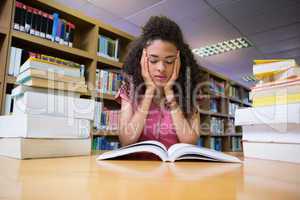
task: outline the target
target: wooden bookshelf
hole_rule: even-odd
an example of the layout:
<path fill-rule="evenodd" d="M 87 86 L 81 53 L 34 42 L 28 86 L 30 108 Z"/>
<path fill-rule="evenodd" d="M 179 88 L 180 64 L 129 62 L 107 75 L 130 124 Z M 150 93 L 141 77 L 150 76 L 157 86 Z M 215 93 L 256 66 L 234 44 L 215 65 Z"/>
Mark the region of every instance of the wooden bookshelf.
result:
<path fill-rule="evenodd" d="M 8 75 L 6 75 L 6 83 L 9 84 L 15 84 L 13 85 L 17 84 L 16 81 L 16 77 Z"/>
<path fill-rule="evenodd" d="M 123 67 L 123 63 L 121 62 L 115 61 L 111 59 L 106 58 L 101 56 L 99 56 L 98 55 L 97 60 L 99 63 L 109 65 L 114 67 L 121 68 Z"/>
<path fill-rule="evenodd" d="M 93 132 L 93 136 L 118 136 L 119 134 L 118 132 L 120 131 L 116 130 L 112 131 L 114 130 L 94 130 Z"/>
<path fill-rule="evenodd" d="M 49 48 L 55 51 L 65 54 L 70 54 L 75 56 L 79 56 L 83 58 L 92 59 L 95 57 L 90 53 L 86 51 L 80 49 L 74 48 L 69 47 L 64 45 L 58 44 L 42 38 L 30 35 L 29 34 L 18 31 L 13 30 L 12 33 L 12 37 L 18 40 L 28 43 L 28 45 L 34 45 L 35 47 L 42 48 Z"/>
<path fill-rule="evenodd" d="M 58 12 L 62 18 L 75 23 L 76 29 L 74 36 L 74 40 L 73 47 L 70 47 L 49 41 L 45 39 L 27 34 L 13 29 L 14 7 L 16 0 L 2 0 L 0 3 L 0 43 L 1 47 L 0 52 L 0 110 L 2 114 L 4 110 L 6 92 L 12 89 L 16 85 L 16 77 L 6 75 L 9 67 L 10 47 L 13 46 L 31 51 L 37 50 L 41 53 L 77 62 L 86 65 L 86 79 L 88 86 L 88 92 L 80 94 L 86 98 L 95 98 L 96 101 L 104 101 L 109 104 L 114 104 L 115 96 L 110 94 L 95 94 L 96 69 L 103 69 L 107 66 L 120 70 L 123 66 L 124 57 L 126 52 L 126 46 L 135 38 L 127 33 L 86 15 L 81 12 L 60 4 L 53 0 L 20 0 L 21 2 L 49 13 Z M 214 93 L 213 91 L 205 93 L 208 102 L 200 112 L 200 115 L 206 115 L 209 120 L 212 117 L 219 117 L 227 120 L 235 117 L 228 114 L 228 105 L 231 100 L 242 106 L 251 106 L 251 103 L 248 103 L 241 99 L 232 99 L 228 94 L 228 87 L 232 84 L 240 88 L 242 96 L 246 94 L 250 90 L 230 80 L 226 77 L 204 68 L 203 67 L 204 77 L 204 81 L 209 81 L 211 76 L 225 82 L 225 94 Z M 97 55 L 98 37 L 99 33 L 114 38 L 118 38 L 120 47 L 119 56 L 120 62 L 103 57 Z M 92 130 L 91 137 L 103 136 L 114 137 L 118 135 L 117 131 L 96 131 Z M 211 99 L 218 99 L 222 108 L 220 112 L 211 112 L 209 105 Z M 239 136 L 241 135 L 230 134 L 221 136 L 224 141 L 224 150 L 228 150 L 229 141 L 231 136 Z"/>

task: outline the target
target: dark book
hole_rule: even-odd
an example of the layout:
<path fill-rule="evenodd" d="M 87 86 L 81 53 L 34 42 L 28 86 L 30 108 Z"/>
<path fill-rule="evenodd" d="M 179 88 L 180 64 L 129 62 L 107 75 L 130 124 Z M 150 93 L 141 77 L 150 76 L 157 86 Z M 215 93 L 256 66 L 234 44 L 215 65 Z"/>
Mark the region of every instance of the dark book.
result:
<path fill-rule="evenodd" d="M 59 44 L 65 44 L 65 33 L 66 23 L 68 23 L 64 20 L 59 20 L 61 21 L 60 26 L 61 26 L 60 31 L 60 39 Z"/>
<path fill-rule="evenodd" d="M 70 22 L 69 25 L 70 25 L 69 30 L 69 40 L 68 45 L 69 47 L 73 47 L 74 34 L 75 30 L 75 25 L 74 24 Z"/>
<path fill-rule="evenodd" d="M 44 12 L 42 12 L 41 25 L 40 36 L 44 38 L 46 38 L 47 28 L 48 18 L 48 14 Z"/>
<path fill-rule="evenodd" d="M 38 9 L 35 10 L 37 10 L 36 25 L 35 35 L 38 36 L 40 36 L 41 24 L 42 15 L 42 11 Z"/>
<path fill-rule="evenodd" d="M 33 8 L 29 6 L 27 6 L 27 10 L 25 18 L 25 31 L 26 33 L 30 33 L 30 29 L 31 29 L 32 22 Z"/>
<path fill-rule="evenodd" d="M 23 4 L 20 2 L 16 1 L 15 9 L 14 22 L 14 29 L 16 30 L 20 30 L 21 16 L 21 12 Z"/>
<path fill-rule="evenodd" d="M 53 15 L 49 14 L 48 13 L 47 26 L 46 37 L 48 40 L 52 40 L 52 36 L 53 22 Z"/>
<path fill-rule="evenodd" d="M 65 43 L 67 46 L 70 40 L 70 22 L 66 22 L 65 29 Z"/>
<path fill-rule="evenodd" d="M 24 4 L 22 4 L 22 7 L 20 17 L 20 31 L 26 32 L 25 31 L 25 19 L 27 10 L 27 6 Z"/>
<path fill-rule="evenodd" d="M 32 22 L 30 32 L 31 35 L 35 35 L 35 33 L 37 30 L 37 20 L 38 10 L 34 8 L 31 10 L 33 11 L 32 14 Z"/>

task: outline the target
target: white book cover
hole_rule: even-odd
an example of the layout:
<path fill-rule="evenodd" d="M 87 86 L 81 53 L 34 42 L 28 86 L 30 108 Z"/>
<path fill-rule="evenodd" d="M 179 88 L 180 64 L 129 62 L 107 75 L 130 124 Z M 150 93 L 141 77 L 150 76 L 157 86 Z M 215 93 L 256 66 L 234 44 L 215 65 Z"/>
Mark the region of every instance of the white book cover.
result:
<path fill-rule="evenodd" d="M 289 123 L 293 123 L 300 124 L 300 103 L 295 103 L 293 104 L 288 104 L 278 105 L 266 106 L 251 108 L 245 108 L 237 109 L 236 113 L 235 114 L 235 125 L 242 125 L 263 124 L 268 124 Z"/>
<path fill-rule="evenodd" d="M 58 65 L 50 63 L 46 61 L 43 61 L 32 58 L 30 58 L 21 66 L 20 73 L 25 71 L 30 68 L 34 69 L 45 70 L 68 76 L 77 77 L 81 77 L 80 70 L 80 68 L 71 67 L 63 66 Z"/>
<path fill-rule="evenodd" d="M 11 47 L 10 56 L 10 61 L 9 65 L 8 74 L 9 75 L 13 76 L 14 74 L 15 63 L 16 49 L 15 47 Z"/>
<path fill-rule="evenodd" d="M 13 113 L 16 114 L 20 113 L 36 115 L 47 115 L 72 118 L 94 120 L 94 112 L 95 102 L 94 100 L 78 98 L 78 97 L 67 96 L 61 95 L 41 93 L 29 91 L 15 98 L 14 105 L 14 109 Z"/>
<path fill-rule="evenodd" d="M 85 139 L 40 139 L 18 138 L 0 138 L 0 155 L 3 156 L 15 158 L 20 159 L 43 158 L 59 157 L 74 156 L 85 156 L 90 155 L 91 151 L 91 138 Z"/>
<path fill-rule="evenodd" d="M 263 159 L 281 161 L 297 163 L 300 163 L 300 144 L 292 143 L 278 143 L 260 142 L 256 142 L 248 141 L 244 140 L 243 143 L 244 157 Z"/>
<path fill-rule="evenodd" d="M 42 115 L 18 114 L 19 115 L 0 116 L 0 137 L 12 137 L 35 138 L 89 138 L 90 134 L 90 120 L 82 119 L 75 119 L 71 118 L 57 117 Z"/>
<path fill-rule="evenodd" d="M 5 115 L 9 115 L 11 112 L 12 98 L 13 97 L 9 94 L 6 94 L 5 99 L 5 106 L 4 111 Z"/>
<path fill-rule="evenodd" d="M 189 144 L 182 143 L 174 144 L 168 149 L 161 143 L 157 141 L 149 140 L 122 147 L 122 148 L 104 153 L 97 157 L 97 160 L 103 160 L 116 158 L 134 153 L 148 152 L 158 156 L 162 161 L 174 162 L 177 160 L 192 160 L 190 159 L 199 160 L 209 161 L 222 162 L 227 162 L 240 163 L 241 161 L 236 157 L 217 151 L 210 149 Z"/>
<path fill-rule="evenodd" d="M 22 53 L 22 49 L 18 48 L 16 48 L 15 61 L 14 71 L 14 75 L 15 77 L 18 76 L 18 75 L 20 71 L 21 61 Z"/>
<path fill-rule="evenodd" d="M 16 97 L 21 96 L 26 92 L 30 91 L 31 92 L 47 94 L 60 95 L 74 97 L 74 98 L 77 97 L 79 98 L 80 97 L 80 93 L 76 92 L 68 91 L 58 90 L 47 88 L 48 89 L 44 88 L 33 87 L 22 85 L 18 85 L 17 87 L 12 90 L 12 97 Z"/>
<path fill-rule="evenodd" d="M 279 61 L 281 62 L 276 62 L 261 64 L 257 64 L 253 65 L 253 74 L 261 74 L 273 72 L 282 71 L 287 70 L 288 68 L 296 66 L 296 64 L 295 60 L 291 59 L 287 59 L 289 60 Z"/>
<path fill-rule="evenodd" d="M 280 124 L 272 125 L 265 124 L 261 125 L 244 125 L 243 128 L 243 137 L 242 135 L 243 140 L 259 142 L 265 142 L 286 143 L 296 143 L 300 144 L 300 124 Z"/>

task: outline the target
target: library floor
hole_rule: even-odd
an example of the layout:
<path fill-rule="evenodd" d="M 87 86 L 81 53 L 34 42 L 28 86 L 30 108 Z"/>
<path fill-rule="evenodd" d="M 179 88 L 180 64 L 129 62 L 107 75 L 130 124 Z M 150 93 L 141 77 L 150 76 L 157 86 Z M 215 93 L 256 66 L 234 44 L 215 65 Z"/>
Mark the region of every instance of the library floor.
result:
<path fill-rule="evenodd" d="M 40 199 L 38 200 L 57 199 L 79 199 L 83 200 L 92 199 L 115 199 L 155 199 L 189 199 L 273 199 L 287 200 L 290 199 L 300 199 L 300 165 L 288 163 L 251 159 L 245 159 L 243 164 L 238 164 L 199 162 L 188 162 L 166 163 L 158 161 L 107 161 L 95 162 L 95 156 L 87 156 L 85 157 L 78 157 L 46 159 L 25 160 L 21 161 L 4 157 L 0 157 L 0 199 L 5 200 L 18 199 L 27 200 Z"/>

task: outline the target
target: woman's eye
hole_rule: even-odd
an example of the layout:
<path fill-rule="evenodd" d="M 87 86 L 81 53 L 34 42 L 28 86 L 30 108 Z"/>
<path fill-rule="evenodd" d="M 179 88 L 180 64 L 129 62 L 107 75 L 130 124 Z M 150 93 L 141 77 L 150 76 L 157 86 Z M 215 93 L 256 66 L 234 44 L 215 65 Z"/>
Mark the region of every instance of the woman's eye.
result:
<path fill-rule="evenodd" d="M 166 64 L 173 64 L 175 62 L 173 61 L 166 61 Z"/>
<path fill-rule="evenodd" d="M 154 64 L 158 62 L 157 60 L 150 60 L 150 63 Z"/>

